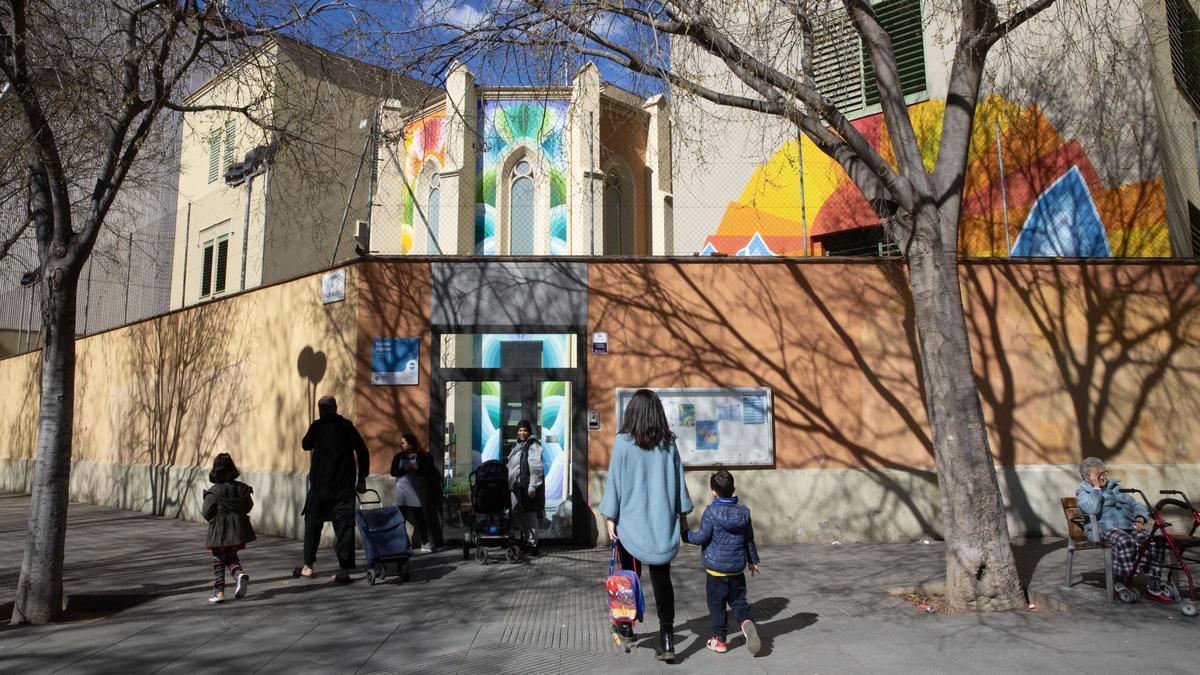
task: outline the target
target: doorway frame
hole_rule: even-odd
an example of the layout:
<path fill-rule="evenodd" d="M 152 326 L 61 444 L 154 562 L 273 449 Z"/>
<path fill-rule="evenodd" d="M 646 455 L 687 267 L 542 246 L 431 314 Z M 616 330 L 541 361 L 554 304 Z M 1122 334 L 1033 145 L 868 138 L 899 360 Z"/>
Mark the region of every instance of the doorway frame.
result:
<path fill-rule="evenodd" d="M 432 324 L 431 332 L 429 392 L 430 400 L 428 427 L 429 446 L 440 464 L 445 453 L 446 384 L 450 382 L 518 381 L 527 378 L 543 381 L 567 381 L 570 385 L 571 416 L 570 425 L 572 536 L 570 540 L 548 539 L 546 543 L 557 544 L 591 545 L 596 534 L 588 497 L 589 471 L 588 467 L 586 410 L 587 400 L 587 341 L 586 325 L 460 325 Z M 577 367 L 573 368 L 481 368 L 441 368 L 441 337 L 446 334 L 457 335 L 482 334 L 574 334 Z"/>

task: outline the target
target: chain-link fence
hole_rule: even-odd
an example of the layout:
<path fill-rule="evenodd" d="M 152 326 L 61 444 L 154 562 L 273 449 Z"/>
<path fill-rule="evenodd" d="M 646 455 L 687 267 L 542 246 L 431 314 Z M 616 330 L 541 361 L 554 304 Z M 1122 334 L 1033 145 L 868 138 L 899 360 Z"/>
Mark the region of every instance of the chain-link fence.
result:
<path fill-rule="evenodd" d="M 90 335 L 164 313 L 169 309 L 174 218 L 168 228 L 163 220 L 126 232 L 104 230 L 99 237 L 92 255 L 82 272 L 78 289 L 76 331 L 78 336 Z M 41 344 L 41 291 L 38 284 L 20 285 L 21 276 L 32 282 L 37 266 L 36 251 L 31 239 L 21 241 L 3 262 L 0 282 L 6 287 L 0 294 L 0 356 L 8 356 L 39 348 Z"/>

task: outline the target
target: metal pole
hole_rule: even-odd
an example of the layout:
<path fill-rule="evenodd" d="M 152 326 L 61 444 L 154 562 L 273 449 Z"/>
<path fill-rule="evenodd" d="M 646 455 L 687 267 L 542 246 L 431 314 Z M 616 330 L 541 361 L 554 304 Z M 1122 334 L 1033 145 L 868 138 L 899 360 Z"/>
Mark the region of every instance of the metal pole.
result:
<path fill-rule="evenodd" d="M 398 171 L 407 192 L 412 201 L 415 212 L 422 220 L 438 255 L 442 255 L 443 251 L 435 233 L 429 223 L 423 209 L 421 208 L 411 184 L 408 180 L 400 163 L 390 146 L 388 146 L 388 152 Z"/>
<path fill-rule="evenodd" d="M 260 247 L 260 285 L 265 281 L 265 259 L 268 219 L 268 206 L 271 166 L 271 162 L 267 160 L 263 175 L 262 194 L 261 198 L 263 203 L 262 216 L 262 241 Z"/>
<path fill-rule="evenodd" d="M 82 334 L 87 335 L 89 317 L 90 315 L 90 292 L 92 280 L 92 271 L 94 267 L 94 261 L 89 257 L 88 264 L 88 273 L 85 286 L 85 308 Z"/>
<path fill-rule="evenodd" d="M 132 265 L 133 235 L 131 231 L 128 238 L 129 240 L 129 245 L 127 253 L 127 268 L 124 310 L 123 325 L 128 323 L 128 318 L 129 298 L 131 281 Z"/>
<path fill-rule="evenodd" d="M 246 290 L 246 271 L 248 260 L 248 246 L 249 224 L 250 213 L 252 197 L 252 183 L 256 173 L 247 177 L 245 181 L 246 186 L 245 195 L 244 224 L 242 236 L 242 249 L 240 281 L 240 290 Z"/>
<path fill-rule="evenodd" d="M 187 202 L 187 210 L 185 218 L 185 230 L 183 258 L 183 264 L 181 284 L 181 299 L 180 308 L 186 307 L 186 287 L 188 259 L 188 255 L 190 247 L 190 226 L 191 202 Z"/>
<path fill-rule="evenodd" d="M 343 212 L 338 234 L 331 257 L 330 267 L 334 266 L 337 262 L 338 252 L 351 205 L 366 157 L 367 151 L 370 146 L 371 140 L 370 133 L 364 143 L 364 147 L 360 157 L 353 183 Z"/>
<path fill-rule="evenodd" d="M 802 242 L 804 249 L 804 257 L 810 256 L 810 251 L 808 229 L 806 217 L 806 208 L 804 182 L 804 172 L 802 154 L 803 140 L 804 136 L 802 130 L 798 130 L 798 167 L 799 185 L 800 211 L 802 227 Z"/>
<path fill-rule="evenodd" d="M 29 291 L 30 299 L 29 303 L 28 316 L 25 323 L 25 347 L 23 351 L 31 351 L 32 338 L 31 335 L 32 331 L 34 310 L 36 284 L 29 287 Z"/>
<path fill-rule="evenodd" d="M 589 167 L 588 178 L 589 200 L 590 242 L 590 252 L 593 257 L 595 254 L 594 185 L 595 172 L 594 159 L 594 131 L 593 112 L 589 112 Z"/>
<path fill-rule="evenodd" d="M 21 345 L 23 334 L 23 329 L 25 321 L 26 307 L 26 301 L 24 289 L 20 289 L 20 297 L 21 303 L 18 320 L 17 341 L 17 352 L 21 353 Z"/>
<path fill-rule="evenodd" d="M 370 242 L 371 240 L 373 203 L 376 191 L 378 172 L 378 157 L 377 136 L 379 125 L 379 114 L 377 110 L 373 118 L 369 136 L 371 163 L 368 175 L 368 187 L 366 213 L 366 234 L 365 241 L 361 243 L 368 254 L 371 250 Z"/>
<path fill-rule="evenodd" d="M 1000 123 L 998 117 L 994 119 L 995 125 L 995 130 L 996 146 L 999 164 L 1002 205 L 1006 249 L 1006 255 L 1010 257 L 1012 248 L 1011 244 L 1009 226 L 1003 158 L 1000 136 Z"/>

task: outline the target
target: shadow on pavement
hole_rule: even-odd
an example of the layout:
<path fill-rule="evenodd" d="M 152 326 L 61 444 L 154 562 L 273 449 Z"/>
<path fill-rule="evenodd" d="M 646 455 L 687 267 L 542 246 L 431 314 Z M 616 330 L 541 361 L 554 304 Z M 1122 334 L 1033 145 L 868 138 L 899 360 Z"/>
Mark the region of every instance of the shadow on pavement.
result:
<path fill-rule="evenodd" d="M 786 611 L 789 601 L 786 597 L 767 597 L 751 603 L 751 614 L 758 629 L 762 645 L 759 657 L 768 655 L 772 652 L 774 640 L 782 635 L 801 630 L 815 623 L 818 619 L 817 614 L 809 612 L 788 615 Z M 698 653 L 706 649 L 706 643 L 711 635 L 711 620 L 707 615 L 677 627 L 676 636 L 693 634 L 697 636 L 685 649 L 677 651 L 676 663 L 681 663 Z M 730 635 L 735 634 L 740 631 L 730 611 L 728 618 Z M 730 640 L 730 649 L 745 649 L 745 641 L 739 637 L 736 641 Z M 648 646 L 653 650 L 657 637 L 653 635 L 650 640 L 642 642 L 639 647 Z"/>

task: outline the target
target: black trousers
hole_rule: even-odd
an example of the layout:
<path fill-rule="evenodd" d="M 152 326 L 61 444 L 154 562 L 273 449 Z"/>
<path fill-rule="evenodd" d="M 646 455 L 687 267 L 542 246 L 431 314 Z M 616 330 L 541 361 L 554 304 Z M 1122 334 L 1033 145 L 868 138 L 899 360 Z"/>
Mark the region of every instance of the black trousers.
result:
<path fill-rule="evenodd" d="M 443 534 L 441 524 L 441 509 L 442 507 L 440 495 L 430 495 L 428 499 L 423 500 L 422 511 L 427 534 L 429 538 L 427 541 L 431 543 L 434 547 L 441 548 L 443 545 Z"/>
<path fill-rule="evenodd" d="M 319 545 L 325 522 L 332 520 L 335 538 L 335 552 L 341 569 L 355 569 L 355 523 L 354 518 L 355 494 L 353 489 L 333 491 L 310 489 L 307 496 L 305 510 L 304 564 L 312 567 L 316 560 Z"/>
<path fill-rule="evenodd" d="M 660 630 L 671 630 L 674 626 L 674 592 L 670 574 L 670 563 L 660 565 L 648 565 L 651 584 L 655 601 L 656 612 L 659 622 Z M 622 569 L 633 570 L 640 578 L 641 574 L 642 563 L 627 552 L 618 540 L 618 555 Z"/>
<path fill-rule="evenodd" d="M 724 642 L 727 636 L 726 613 L 727 605 L 733 610 L 738 627 L 744 621 L 752 619 L 747 598 L 747 587 L 744 572 L 735 575 L 725 576 L 715 576 L 707 573 L 706 591 L 707 603 L 710 613 L 713 635 Z"/>
<path fill-rule="evenodd" d="M 411 547 L 418 548 L 429 542 L 424 511 L 422 507 L 406 506 L 402 506 L 401 509 L 406 521 L 413 526 L 413 534 L 411 540 Z"/>

